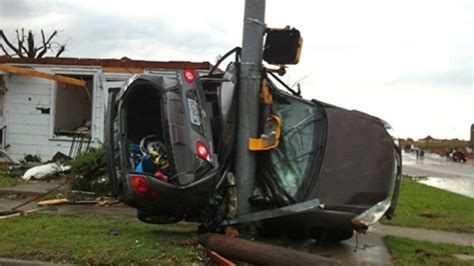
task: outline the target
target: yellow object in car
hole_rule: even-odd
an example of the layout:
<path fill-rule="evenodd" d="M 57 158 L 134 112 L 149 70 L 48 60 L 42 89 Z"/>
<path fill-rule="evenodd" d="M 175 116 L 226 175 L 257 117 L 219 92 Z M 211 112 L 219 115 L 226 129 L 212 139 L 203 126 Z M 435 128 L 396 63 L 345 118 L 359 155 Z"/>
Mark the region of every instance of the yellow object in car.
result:
<path fill-rule="evenodd" d="M 268 118 L 264 126 L 263 134 L 261 134 L 260 138 L 249 138 L 248 147 L 250 151 L 258 151 L 269 150 L 277 147 L 279 143 L 280 139 L 281 131 L 281 119 L 276 116 L 272 115 L 268 117 Z"/>

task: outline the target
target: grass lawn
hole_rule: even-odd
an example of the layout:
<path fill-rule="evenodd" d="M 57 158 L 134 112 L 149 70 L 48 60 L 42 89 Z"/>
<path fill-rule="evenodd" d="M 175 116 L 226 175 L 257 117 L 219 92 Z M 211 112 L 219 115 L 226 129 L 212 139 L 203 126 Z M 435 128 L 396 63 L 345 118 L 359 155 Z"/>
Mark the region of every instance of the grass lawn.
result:
<path fill-rule="evenodd" d="M 389 236 L 387 240 L 393 259 L 394 265 L 473 265 L 474 261 L 470 261 L 460 260 L 452 255 L 455 254 L 474 255 L 474 247 L 470 246 L 461 246 L 446 244 L 438 244 L 429 242 L 413 240 L 408 238 Z"/>
<path fill-rule="evenodd" d="M 402 181 L 400 196 L 395 215 L 391 221 L 384 219 L 382 223 L 387 224 L 441 230 L 474 233 L 474 199 L 418 183 L 410 178 L 404 177 Z"/>
<path fill-rule="evenodd" d="M 161 264 L 169 265 L 184 264 L 205 264 L 206 260 L 202 257 L 202 250 L 195 246 L 182 246 L 176 243 L 180 240 L 194 238 L 196 235 L 194 226 L 182 225 L 150 225 L 131 219 L 89 216 L 85 217 L 44 214 L 38 213 L 30 216 L 11 218 L 0 220 L 0 257 L 57 262 L 103 264 L 130 263 Z"/>
<path fill-rule="evenodd" d="M 15 186 L 19 184 L 26 183 L 21 178 L 17 177 L 13 177 L 3 176 L 0 171 L 0 188 L 5 187 L 10 187 Z"/>
<path fill-rule="evenodd" d="M 446 149 L 446 148 L 451 150 L 455 148 L 464 148 L 468 146 L 469 142 L 468 141 L 458 140 L 432 140 L 430 141 L 415 141 L 414 145 L 420 148 L 431 150 L 436 149 Z"/>

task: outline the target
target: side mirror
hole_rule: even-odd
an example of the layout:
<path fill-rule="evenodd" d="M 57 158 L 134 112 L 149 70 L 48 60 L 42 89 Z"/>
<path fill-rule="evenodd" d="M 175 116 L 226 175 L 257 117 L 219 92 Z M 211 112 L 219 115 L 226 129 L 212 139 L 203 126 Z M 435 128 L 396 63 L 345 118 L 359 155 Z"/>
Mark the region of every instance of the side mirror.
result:
<path fill-rule="evenodd" d="M 263 54 L 263 58 L 267 63 L 277 65 L 298 64 L 301 52 L 303 40 L 300 33 L 297 29 L 288 27 L 283 29 L 268 29 L 267 32 Z"/>

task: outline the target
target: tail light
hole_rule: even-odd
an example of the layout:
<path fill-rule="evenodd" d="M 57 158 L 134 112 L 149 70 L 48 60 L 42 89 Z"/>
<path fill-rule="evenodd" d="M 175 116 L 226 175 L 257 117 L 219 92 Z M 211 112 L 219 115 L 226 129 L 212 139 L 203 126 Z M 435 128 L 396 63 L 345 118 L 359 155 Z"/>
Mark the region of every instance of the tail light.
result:
<path fill-rule="evenodd" d="M 196 149 L 198 157 L 199 157 L 205 160 L 210 161 L 210 157 L 208 148 L 201 142 L 199 140 L 196 144 Z"/>
<path fill-rule="evenodd" d="M 136 191 L 141 194 L 146 194 L 149 192 L 150 188 L 149 189 L 149 184 L 146 182 L 145 177 L 141 176 L 139 176 L 133 175 L 135 176 L 131 176 L 131 178 L 132 184 Z"/>
<path fill-rule="evenodd" d="M 191 83 L 195 80 L 196 76 L 196 74 L 195 70 L 184 70 L 183 72 L 184 78 L 186 82 Z"/>

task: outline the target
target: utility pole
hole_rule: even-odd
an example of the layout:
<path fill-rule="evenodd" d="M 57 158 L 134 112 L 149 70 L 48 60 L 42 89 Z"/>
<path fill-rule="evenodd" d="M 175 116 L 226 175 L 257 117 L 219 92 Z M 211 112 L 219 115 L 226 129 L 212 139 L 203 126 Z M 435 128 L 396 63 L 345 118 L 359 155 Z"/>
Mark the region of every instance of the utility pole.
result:
<path fill-rule="evenodd" d="M 256 167 L 256 156 L 255 152 L 250 152 L 248 148 L 248 142 L 249 138 L 258 138 L 259 104 L 261 79 L 263 38 L 266 28 L 264 21 L 265 11 L 265 0 L 245 0 L 245 6 L 242 50 L 241 56 L 240 83 L 238 94 L 238 124 L 235 169 L 237 192 L 237 216 L 251 212 L 251 207 L 248 201 L 252 194 L 255 187 Z"/>

